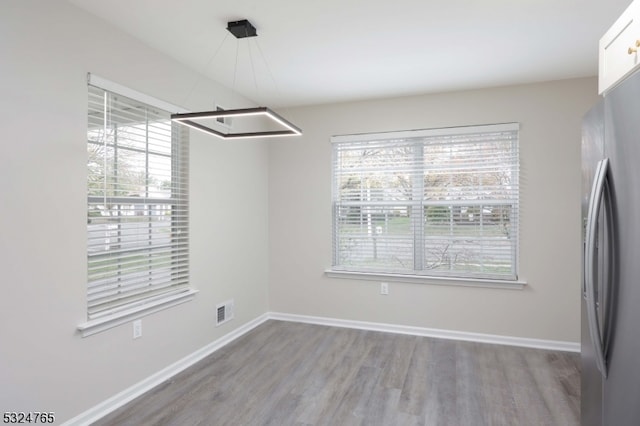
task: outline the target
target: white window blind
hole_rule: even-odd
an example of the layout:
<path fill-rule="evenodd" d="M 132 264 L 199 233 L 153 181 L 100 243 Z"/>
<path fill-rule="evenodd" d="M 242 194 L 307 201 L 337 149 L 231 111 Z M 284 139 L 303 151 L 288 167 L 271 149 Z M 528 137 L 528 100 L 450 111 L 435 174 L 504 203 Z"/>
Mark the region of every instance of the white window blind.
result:
<path fill-rule="evenodd" d="M 94 320 L 157 302 L 189 290 L 188 161 L 188 133 L 183 126 L 172 125 L 169 112 L 133 99 L 89 85 L 88 132 L 87 136 L 88 166 L 87 228 L 88 242 L 88 320 Z"/>
<path fill-rule="evenodd" d="M 519 181 L 518 124 L 507 124 L 333 137 L 333 271 L 344 271 L 487 279 L 517 280 Z"/>

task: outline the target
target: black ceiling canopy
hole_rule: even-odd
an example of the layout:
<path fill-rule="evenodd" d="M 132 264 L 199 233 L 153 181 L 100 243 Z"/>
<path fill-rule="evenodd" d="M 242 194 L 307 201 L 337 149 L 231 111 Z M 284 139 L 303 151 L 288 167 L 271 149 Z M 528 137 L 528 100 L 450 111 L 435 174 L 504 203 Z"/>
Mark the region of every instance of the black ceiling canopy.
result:
<path fill-rule="evenodd" d="M 242 38 L 251 37 L 257 36 L 257 32 L 255 27 L 247 20 L 234 21 L 228 22 L 227 30 L 233 34 L 238 39 Z"/>

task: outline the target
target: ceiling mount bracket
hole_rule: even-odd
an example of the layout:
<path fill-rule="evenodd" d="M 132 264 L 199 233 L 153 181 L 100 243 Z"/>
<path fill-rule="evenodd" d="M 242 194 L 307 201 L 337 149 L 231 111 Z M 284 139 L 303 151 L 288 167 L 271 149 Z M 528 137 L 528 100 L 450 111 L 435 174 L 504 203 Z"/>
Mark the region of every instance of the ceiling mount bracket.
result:
<path fill-rule="evenodd" d="M 242 38 L 253 37 L 257 36 L 257 31 L 255 27 L 246 19 L 238 21 L 232 21 L 228 22 L 227 26 L 227 30 L 233 34 L 238 39 Z"/>

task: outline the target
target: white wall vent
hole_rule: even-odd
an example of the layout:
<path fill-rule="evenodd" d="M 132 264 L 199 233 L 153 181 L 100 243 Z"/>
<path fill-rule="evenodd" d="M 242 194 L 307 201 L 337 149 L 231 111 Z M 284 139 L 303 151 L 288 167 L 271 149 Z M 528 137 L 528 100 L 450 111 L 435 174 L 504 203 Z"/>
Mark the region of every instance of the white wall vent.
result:
<path fill-rule="evenodd" d="M 221 325 L 233 319 L 234 315 L 234 301 L 233 299 L 217 305 L 216 306 L 216 326 Z"/>

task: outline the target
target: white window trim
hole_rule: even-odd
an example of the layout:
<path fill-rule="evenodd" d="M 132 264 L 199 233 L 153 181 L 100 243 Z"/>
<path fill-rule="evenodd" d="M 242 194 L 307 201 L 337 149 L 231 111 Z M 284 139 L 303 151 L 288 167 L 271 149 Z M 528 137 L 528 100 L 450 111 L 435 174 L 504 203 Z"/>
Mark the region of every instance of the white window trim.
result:
<path fill-rule="evenodd" d="M 166 111 L 178 113 L 187 113 L 192 111 L 190 111 L 178 106 L 153 97 L 143 93 L 103 78 L 92 73 L 87 73 L 87 80 L 88 84 L 105 90 L 111 92 L 133 99 L 146 104 Z"/>
<path fill-rule="evenodd" d="M 92 320 L 80 324 L 76 327 L 81 333 L 82 337 L 87 337 L 134 320 L 178 305 L 193 300 L 198 291 L 192 288 L 184 292 L 160 299 L 154 302 L 145 304 L 137 307 L 115 313 L 98 319 Z"/>
<path fill-rule="evenodd" d="M 170 293 L 162 296 L 152 301 L 141 301 L 140 305 L 124 310 L 119 310 L 105 316 L 78 324 L 77 329 L 83 338 L 87 337 L 126 323 L 181 304 L 193 300 L 198 291 L 190 286 L 182 291 L 175 293 Z M 158 99 L 108 80 L 91 73 L 87 73 L 87 80 L 88 84 L 130 98 L 135 99 L 148 105 L 167 111 L 174 111 L 178 113 L 191 112 L 180 107 Z"/>
<path fill-rule="evenodd" d="M 330 278 L 347 279 L 364 280 L 382 282 L 398 282 L 416 284 L 425 284 L 451 286 L 473 287 L 503 289 L 518 290 L 523 290 L 528 283 L 522 279 L 512 280 L 506 280 L 475 278 L 444 277 L 438 276 L 416 275 L 391 274 L 366 272 L 343 271 L 332 269 L 325 269 L 325 276 Z"/>
<path fill-rule="evenodd" d="M 492 131 L 518 131 L 520 127 L 519 123 L 514 122 L 512 123 L 506 123 L 482 125 L 466 126 L 428 129 L 413 130 L 382 132 L 343 135 L 335 135 L 331 137 L 331 143 L 351 142 L 364 141 L 370 141 L 373 135 L 377 135 L 384 136 L 385 139 L 394 139 L 413 138 L 438 136 L 451 134 L 451 129 L 455 129 L 456 135 L 477 133 L 481 130 L 486 129 L 489 125 Z"/>

